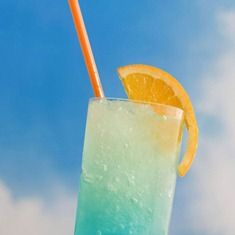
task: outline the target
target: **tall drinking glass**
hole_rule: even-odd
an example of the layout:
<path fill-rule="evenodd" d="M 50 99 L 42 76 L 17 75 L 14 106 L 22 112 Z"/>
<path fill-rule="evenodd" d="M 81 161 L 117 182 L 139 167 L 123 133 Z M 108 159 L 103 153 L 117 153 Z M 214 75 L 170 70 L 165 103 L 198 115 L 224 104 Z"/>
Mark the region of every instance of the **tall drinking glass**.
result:
<path fill-rule="evenodd" d="M 141 103 L 127 100 L 109 99 L 91 99 L 89 104 L 84 146 L 82 168 L 78 201 L 78 205 L 75 231 L 75 235 L 166 235 L 168 231 L 176 180 L 177 172 L 178 154 L 180 149 L 182 133 L 183 114 L 182 110 L 171 106 L 149 103 Z"/>

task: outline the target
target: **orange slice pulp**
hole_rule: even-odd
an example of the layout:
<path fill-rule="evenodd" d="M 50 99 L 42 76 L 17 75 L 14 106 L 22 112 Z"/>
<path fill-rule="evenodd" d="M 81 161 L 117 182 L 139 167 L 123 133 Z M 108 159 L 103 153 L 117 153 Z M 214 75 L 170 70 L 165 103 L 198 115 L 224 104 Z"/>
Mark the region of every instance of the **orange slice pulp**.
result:
<path fill-rule="evenodd" d="M 168 73 L 158 68 L 151 66 L 138 64 L 136 65 L 129 65 L 122 67 L 118 68 L 118 73 L 121 80 L 124 86 L 126 92 L 129 99 L 147 102 L 154 102 L 174 106 L 180 108 L 184 111 L 184 119 L 188 133 L 187 148 L 181 162 L 178 167 L 178 172 L 180 176 L 184 176 L 187 173 L 191 166 L 197 149 L 198 141 L 198 128 L 193 106 L 187 93 L 178 81 L 172 76 Z"/>

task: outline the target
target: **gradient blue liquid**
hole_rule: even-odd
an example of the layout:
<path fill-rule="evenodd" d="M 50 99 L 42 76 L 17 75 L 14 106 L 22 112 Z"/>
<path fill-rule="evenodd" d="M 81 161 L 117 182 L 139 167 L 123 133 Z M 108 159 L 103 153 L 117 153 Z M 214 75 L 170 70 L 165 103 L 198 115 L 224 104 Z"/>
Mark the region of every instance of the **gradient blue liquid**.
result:
<path fill-rule="evenodd" d="M 75 235 L 167 235 L 168 231 L 176 180 L 176 175 L 177 157 L 181 138 L 182 120 L 178 118 L 158 115 L 153 110 L 150 105 L 134 103 L 126 101 L 94 100 L 90 102 L 89 107 L 85 139 L 82 168 L 78 201 Z"/>

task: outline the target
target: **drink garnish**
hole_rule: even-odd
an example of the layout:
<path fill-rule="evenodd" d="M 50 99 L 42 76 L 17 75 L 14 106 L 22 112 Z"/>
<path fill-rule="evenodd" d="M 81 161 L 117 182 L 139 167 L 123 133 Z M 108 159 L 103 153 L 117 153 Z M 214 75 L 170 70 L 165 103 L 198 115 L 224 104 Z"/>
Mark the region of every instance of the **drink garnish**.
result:
<path fill-rule="evenodd" d="M 152 66 L 146 65 L 139 64 L 135 65 L 129 65 L 122 67 L 118 68 L 118 73 L 126 92 L 129 99 L 147 102 L 154 102 L 162 104 L 174 106 L 183 110 L 184 112 L 184 120 L 188 133 L 187 146 L 186 151 L 183 157 L 181 162 L 178 167 L 178 172 L 180 176 L 184 176 L 187 173 L 191 166 L 196 153 L 197 148 L 198 144 L 198 128 L 193 106 L 187 93 L 180 83 L 171 75 L 161 69 Z"/>

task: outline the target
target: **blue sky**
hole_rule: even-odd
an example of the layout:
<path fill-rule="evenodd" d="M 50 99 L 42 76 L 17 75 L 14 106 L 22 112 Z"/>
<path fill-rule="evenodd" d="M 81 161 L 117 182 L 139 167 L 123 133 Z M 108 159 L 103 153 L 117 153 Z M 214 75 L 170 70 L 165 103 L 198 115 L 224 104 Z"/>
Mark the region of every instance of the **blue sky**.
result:
<path fill-rule="evenodd" d="M 226 203 L 235 192 L 230 190 L 235 177 L 230 168 L 235 165 L 232 155 L 234 149 L 231 140 L 235 135 L 235 129 L 231 118 L 235 116 L 232 106 L 235 98 L 231 89 L 235 87 L 234 81 L 235 28 L 235 2 L 227 0 L 163 1 L 158 0 L 132 1 L 121 0 L 103 1 L 81 1 L 80 3 L 106 96 L 113 97 L 126 97 L 116 73 L 116 68 L 122 65 L 137 63 L 150 64 L 164 69 L 174 75 L 188 91 L 196 107 L 201 133 L 201 143 L 197 159 L 194 167 L 187 177 L 178 181 L 171 231 L 172 235 L 192 235 L 196 234 L 211 235 L 234 235 L 235 228 L 230 221 L 235 214 L 225 212 Z M 26 213 L 22 203 L 28 201 L 27 208 L 31 208 L 26 216 L 33 218 L 30 211 L 37 211 L 45 223 L 40 227 L 53 226 L 49 230 L 59 235 L 72 233 L 73 216 L 80 168 L 86 113 L 88 99 L 93 95 L 68 6 L 67 1 L 25 0 L 0 0 L 0 152 L 0 204 L 6 201 L 10 204 L 8 210 L 22 215 Z M 68 223 L 58 231 L 52 229 L 61 221 L 65 221 L 62 211 L 68 211 Z M 210 206 L 210 192 L 221 195 Z M 50 214 L 41 204 L 54 202 Z M 212 216 L 218 225 L 216 232 L 208 218 Z M 9 227 L 5 225 L 1 234 L 13 234 Z M 220 181 L 219 168 L 223 173 L 227 187 Z M 222 217 L 217 216 L 213 208 L 219 208 Z M 46 231 L 38 229 L 35 235 L 42 234 L 47 235 Z M 32 227 L 28 231 L 33 231 L 40 225 L 32 223 Z M 14 208 L 14 203 L 21 205 L 22 209 Z M 217 160 L 224 155 L 227 161 Z M 218 107 L 223 111 L 223 115 L 219 115 Z M 221 97 L 221 93 L 227 93 L 226 97 Z M 27 232 L 22 230 L 22 234 L 34 234 Z M 216 153 L 213 146 L 218 146 Z M 201 217 L 205 222 L 199 223 Z M 213 157 L 220 153 L 217 159 Z M 57 206 L 62 203 L 65 207 Z M 9 214 L 9 221 L 13 221 Z M 228 222 L 222 222 L 227 218 Z"/>

